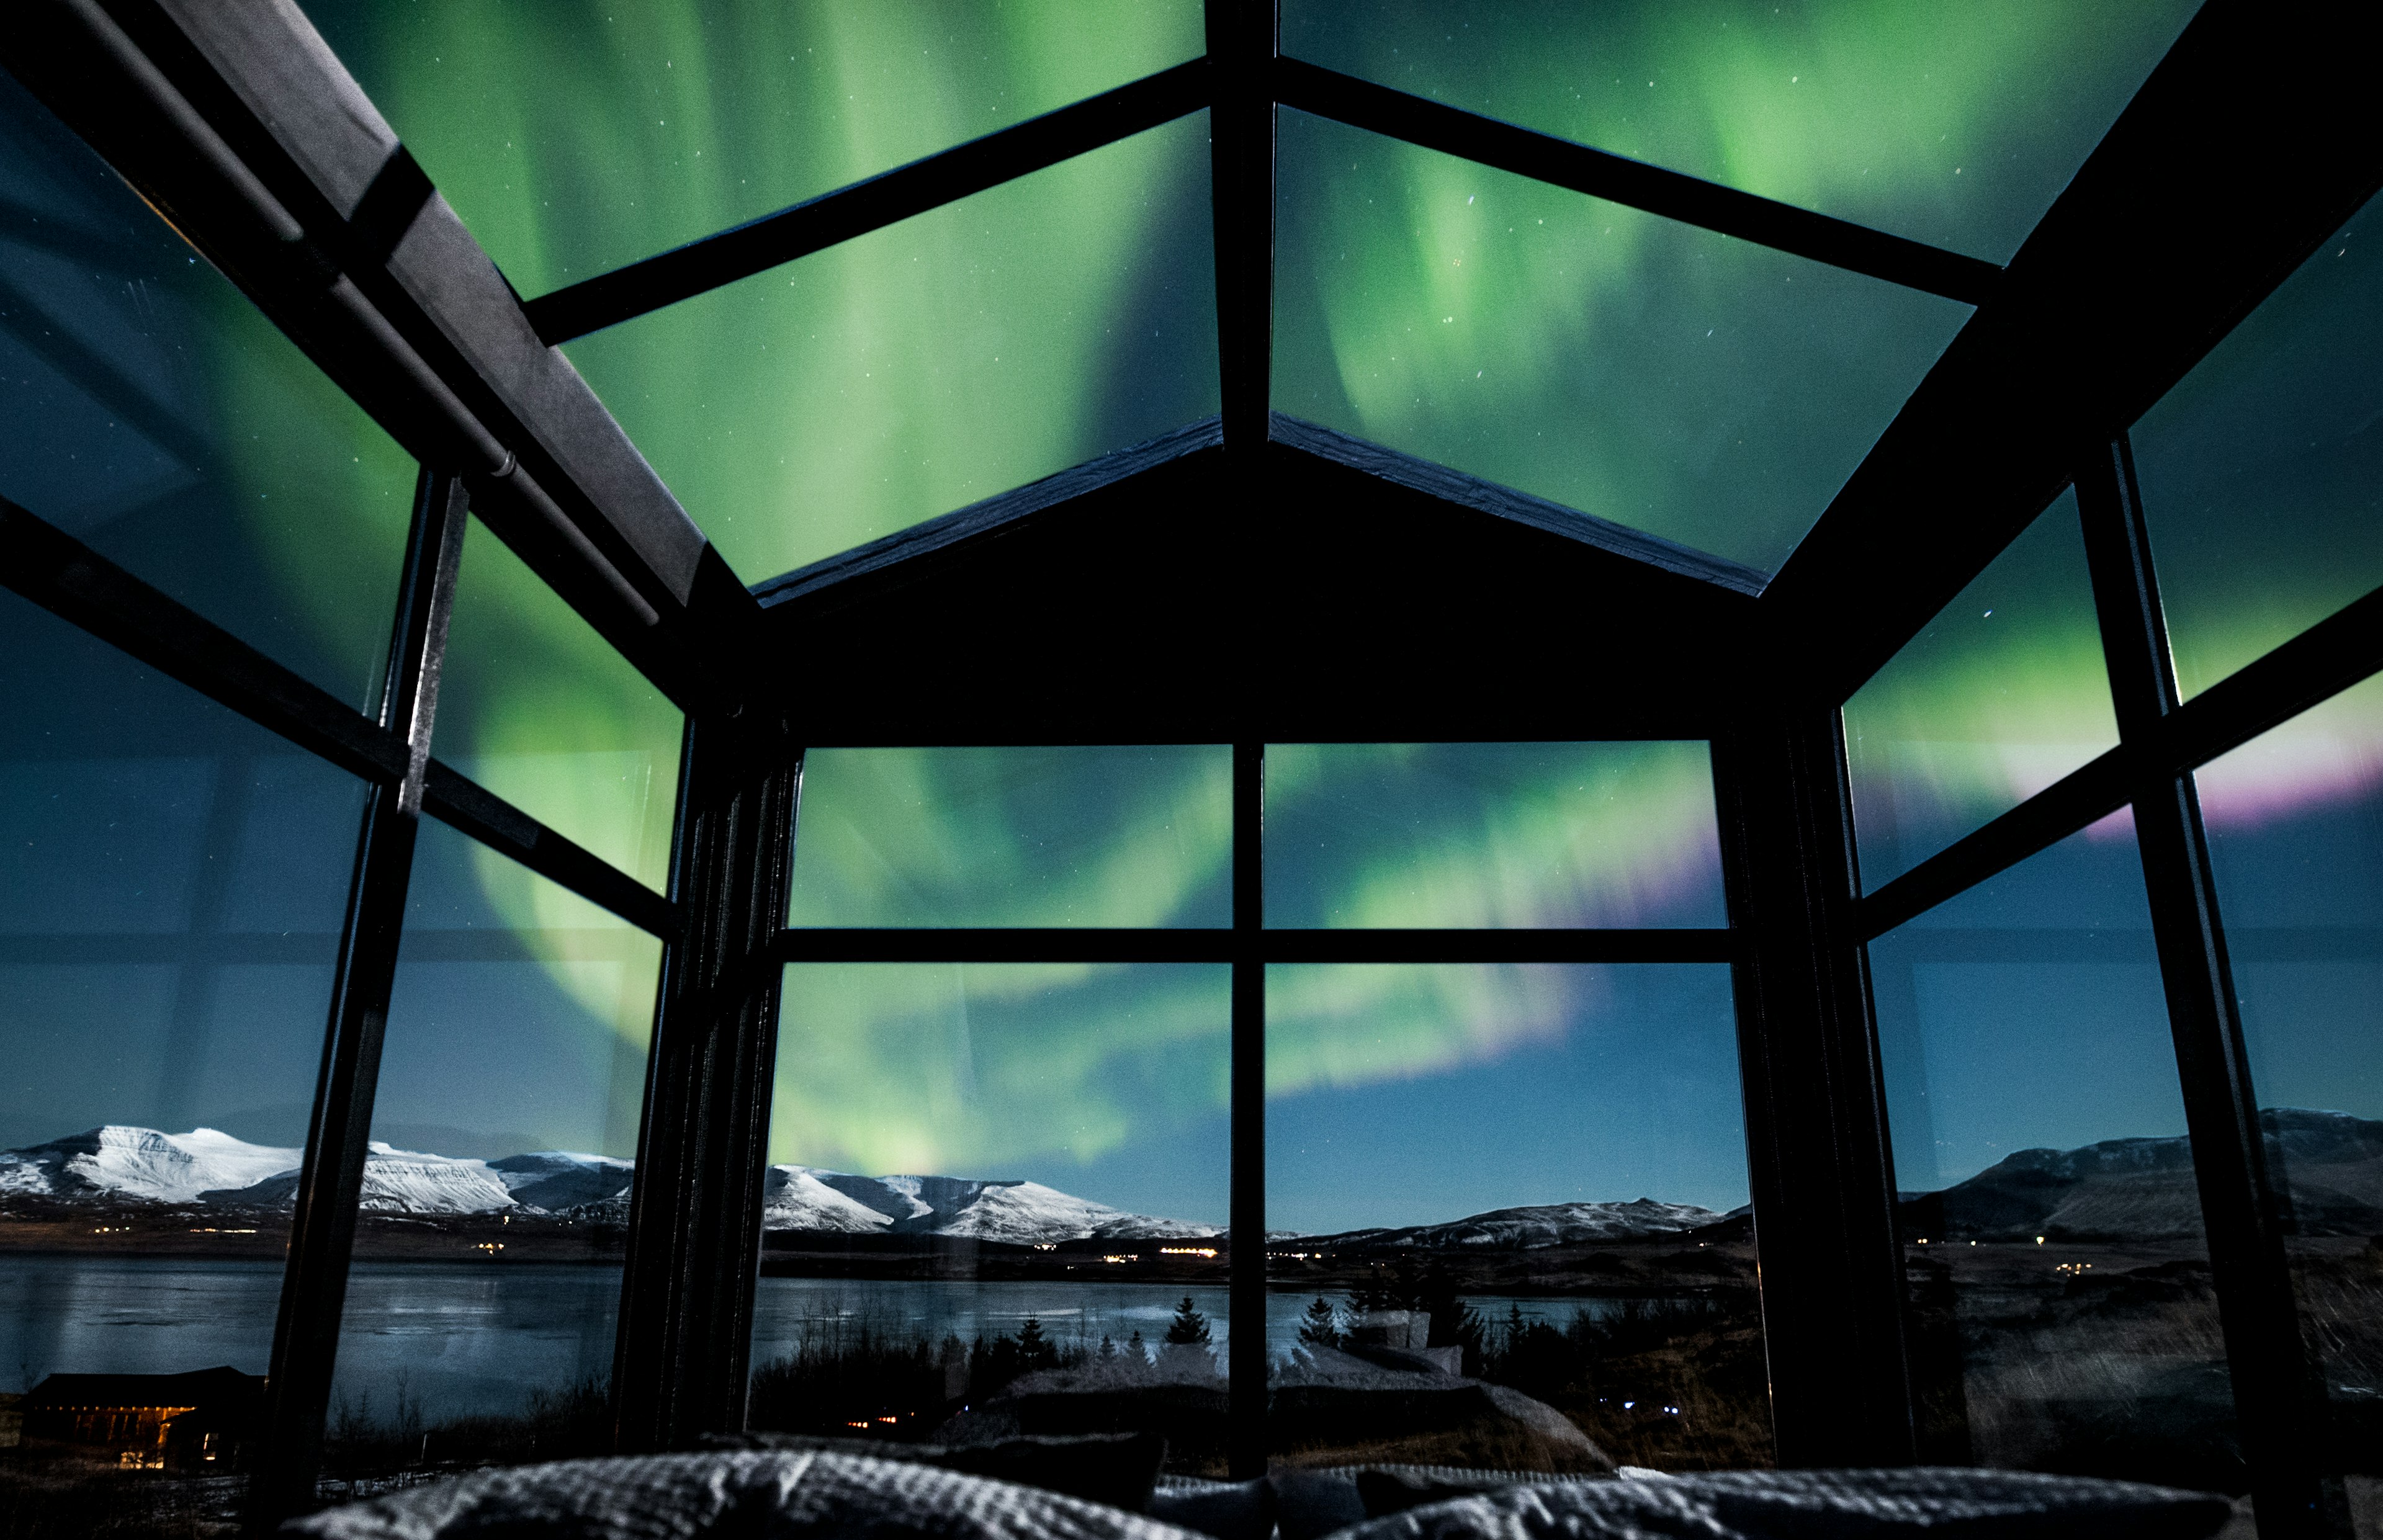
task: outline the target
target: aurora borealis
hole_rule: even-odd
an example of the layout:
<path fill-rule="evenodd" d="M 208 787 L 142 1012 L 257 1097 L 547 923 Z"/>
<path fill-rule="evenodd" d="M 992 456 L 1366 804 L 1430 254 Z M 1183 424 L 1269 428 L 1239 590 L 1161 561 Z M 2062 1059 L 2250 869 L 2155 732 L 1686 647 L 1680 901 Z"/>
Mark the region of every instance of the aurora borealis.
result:
<path fill-rule="evenodd" d="M 1286 113 L 1283 117 L 1277 406 L 1763 568 L 1785 555 L 1967 314 L 1966 309 Z M 565 350 L 742 576 L 760 580 L 1216 410 L 1205 116 L 1201 115 L 579 342 Z M 306 8 L 522 294 L 535 295 L 1198 54 L 1197 5 L 329 4 Z M 2 491 L 359 705 L 378 667 L 414 470 L 408 459 L 115 181 L 6 83 L 10 155 L 0 159 Z M 1865 3 L 1678 8 L 1301 4 L 1286 6 L 1285 48 L 1331 67 L 1993 260 L 2007 259 L 2192 9 L 2177 1 L 2086 8 L 2035 0 L 1973 13 Z M 789 978 L 775 1158 L 1115 1183 L 1093 1197 L 1216 1217 L 1226 1013 L 1215 968 L 797 968 Z M 1710 779 L 1701 745 L 1278 745 L 1268 755 L 1269 911 L 1279 924 L 1720 925 Z M 1209 926 L 1228 923 L 1230 810 L 1222 749 L 819 750 L 808 765 L 793 924 Z M 2185 692 L 2199 691 L 2383 579 L 2370 213 L 2360 215 L 2134 433 Z M 1283 1177 L 1312 1187 L 1368 1159 L 1353 1128 L 1386 1127 L 1379 1159 L 1449 1133 L 1466 1095 L 1535 1065 L 1587 1097 L 1658 1083 L 1665 1013 L 1715 1032 L 1712 979 L 1600 969 L 1283 969 L 1271 980 L 1269 1082 L 1288 1139 L 1334 1152 Z M 1865 881 L 1873 888 L 2114 742 L 2071 500 L 2063 497 L 1847 707 Z M 468 543 L 438 737 L 439 755 L 648 883 L 663 882 L 681 718 L 483 529 Z M 506 1004 L 402 1071 L 417 1101 L 502 1030 L 531 979 L 549 992 L 514 1052 L 572 1035 L 606 1089 L 529 1131 L 555 1142 L 621 1136 L 619 1060 L 647 1030 L 592 909 L 484 850 L 440 846 L 442 930 L 518 932 Z M 2383 705 L 2364 687 L 2211 766 L 2200 785 L 2221 864 L 2270 834 L 2321 868 L 2307 830 L 2356 828 L 2383 777 Z M 1683 1104 L 1707 1146 L 1736 1137 L 1709 1054 Z M 56 789 L 60 738 L 10 744 L 9 786 Z M 73 761 L 118 766 L 154 751 L 112 720 Z M 77 857 L 46 844 L 9 879 L 37 891 Z M 1572 1175 L 1575 1185 L 1640 1169 L 1608 1144 Z M 1436 1202 L 1550 1201 L 1487 1188 L 1434 1189 Z M 199 815 L 181 807 L 140 839 L 182 841 Z M 475 1009 L 457 971 L 435 1009 Z M 2319 1012 L 2269 968 L 2258 987 Z M 292 1043 L 321 1025 L 284 1002 Z"/>

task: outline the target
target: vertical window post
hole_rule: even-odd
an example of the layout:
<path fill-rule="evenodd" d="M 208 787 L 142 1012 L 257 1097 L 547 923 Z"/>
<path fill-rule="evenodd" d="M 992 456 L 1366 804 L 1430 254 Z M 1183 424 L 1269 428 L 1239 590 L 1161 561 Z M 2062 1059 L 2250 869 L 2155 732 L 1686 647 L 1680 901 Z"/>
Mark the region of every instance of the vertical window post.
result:
<path fill-rule="evenodd" d="M 2130 450 L 2123 437 L 2094 455 L 2076 481 L 2086 550 L 2121 746 L 2142 754 L 2133 791 L 2133 813 L 2178 1066 L 2241 1441 L 2262 1534 L 2280 1537 L 2347 1533 L 2345 1497 L 2317 1467 L 2324 1428 L 2322 1384 L 2302 1340 L 2194 780 L 2155 750 L 2157 728 L 2180 703 Z"/>
<path fill-rule="evenodd" d="M 297 1189 L 262 1419 L 263 1462 L 255 1474 L 251 1503 L 264 1522 L 312 1504 L 355 1232 L 384 1032 L 394 979 L 418 828 L 445 644 L 466 521 L 467 495 L 459 477 L 425 469 L 419 478 L 379 714 L 381 726 L 404 737 L 409 754 L 402 780 L 369 786 L 335 971 L 324 1051 Z"/>
<path fill-rule="evenodd" d="M 748 707 L 738 712 L 688 715 L 670 885 L 684 928 L 665 947 L 635 1177 L 614 1368 L 615 1445 L 624 1453 L 682 1448 L 702 1434 L 743 1428 L 758 1266 L 782 967 L 775 943 L 788 902 L 801 758 L 784 718 Z"/>
<path fill-rule="evenodd" d="M 1734 969 L 1750 1179 L 1777 1450 L 1782 1467 L 1871 1466 L 1908 1464 L 1915 1458 L 1915 1430 L 1905 1348 L 1901 1256 L 1881 1074 L 1861 947 L 1853 915 L 1856 886 L 1850 799 L 1838 713 L 1830 710 L 1747 724 L 1715 745 L 1715 774 L 1731 924 L 1740 934 Z"/>
<path fill-rule="evenodd" d="M 1246 1480 L 1264 1474 L 1266 1463 L 1266 1288 L 1265 1115 L 1266 1065 L 1266 970 L 1263 927 L 1263 744 L 1237 742 L 1233 748 L 1232 891 L 1233 957 L 1230 990 L 1229 1378 L 1229 1460 L 1233 1477 Z"/>

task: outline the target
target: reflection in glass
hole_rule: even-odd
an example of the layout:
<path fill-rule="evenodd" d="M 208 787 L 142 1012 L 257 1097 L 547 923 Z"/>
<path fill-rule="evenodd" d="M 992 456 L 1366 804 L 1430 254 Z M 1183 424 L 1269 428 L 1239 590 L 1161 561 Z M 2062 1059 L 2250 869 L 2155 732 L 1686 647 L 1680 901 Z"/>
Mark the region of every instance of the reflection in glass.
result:
<path fill-rule="evenodd" d="M 732 566 L 749 582 L 770 577 L 1188 424 L 1218 411 L 1206 118 L 1199 113 L 567 345 L 567 353 Z"/>
<path fill-rule="evenodd" d="M 240 1461 L 268 1359 L 284 1264 L 288 1191 L 306 1133 L 363 796 L 358 782 L 16 598 L 0 592 L 0 1393 L 25 1394 L 22 1448 L 9 1449 L 0 1506 L 20 1534 L 79 1533 L 93 1504 L 118 1505 L 128 1531 L 192 1499 L 178 1475 L 230 1475 Z M 143 1485 L 59 1494 L 93 1467 L 167 1472 Z M 171 1424 L 151 1416 L 71 1411 L 170 1398 L 198 1410 Z M 216 1372 L 161 1392 L 160 1378 Z"/>
<path fill-rule="evenodd" d="M 2324 1374 L 2335 1417 L 2335 1470 L 2383 1475 L 2370 1453 L 2383 1448 L 2383 1253 L 2371 1241 L 2383 1231 L 2383 678 L 2340 695 L 2203 768 L 2196 776 L 2273 1179 L 2282 1188 L 2290 1257 L 2308 1337 Z"/>
<path fill-rule="evenodd" d="M 1764 0 L 1687 6 L 1578 6 L 1558 0 L 1288 0 L 1283 8 L 1283 50 L 1297 57 L 1646 162 L 1999 262 L 2008 261 L 2196 9 L 2195 0 L 2142 0 L 2083 6 L 2035 0 L 1982 9 L 1870 3 L 1784 6 Z"/>
<path fill-rule="evenodd" d="M 1031 6 L 841 5 L 830 0 L 648 0 L 636 6 L 489 6 L 466 0 L 391 6 L 369 0 L 304 0 L 303 8 L 522 294 L 535 295 L 699 238 L 1199 55 L 1204 44 L 1197 0 L 1077 0 Z"/>
<path fill-rule="evenodd" d="M 1721 967 L 1274 967 L 1267 976 L 1267 1177 L 1272 1448 L 1276 1460 L 1303 1466 L 1394 1461 L 1534 1471 L 1597 1471 L 1615 1462 L 1682 1470 L 1766 1465 L 1772 1460 L 1730 984 Z"/>
<path fill-rule="evenodd" d="M 1736 561 L 1774 569 L 1816 519 L 1969 314 L 1967 307 L 1287 110 L 1281 114 L 1275 406 L 1289 413 Z"/>
<path fill-rule="evenodd" d="M 414 463 L 107 167 L 10 78 L 0 74 L 0 493 L 360 708 L 376 702 L 415 477 Z"/>
<path fill-rule="evenodd" d="M 2162 986 L 2130 815 L 2123 810 L 1871 943 L 1870 956 L 1904 1235 L 1914 1371 L 1922 1410 L 1923 1460 L 2104 1475 L 2241 1493 L 2245 1482 Z"/>
<path fill-rule="evenodd" d="M 434 741 L 437 757 L 595 854 L 659 891 L 666 884 L 683 725 L 682 713 L 475 518 L 470 522 L 459 570 Z M 517 921 L 530 902 L 527 871 L 491 856 L 484 869 L 494 902 Z"/>
<path fill-rule="evenodd" d="M 748 1419 L 755 1427 L 910 1441 L 983 1442 L 1007 1436 L 1153 1429 L 1166 1435 L 1172 1471 L 1225 1473 L 1229 970 L 1221 966 L 798 965 L 784 976 Z"/>
<path fill-rule="evenodd" d="M 2383 378 L 2373 363 L 2383 345 L 2383 201 L 2376 201 L 2345 224 L 2136 425 L 2131 437 L 2180 689 L 2190 697 L 2383 582 Z"/>
<path fill-rule="evenodd" d="M 2118 743 L 2074 492 L 2065 493 L 1845 704 L 1844 723 L 1864 886 L 1875 890 Z"/>
<path fill-rule="evenodd" d="M 1274 745 L 1266 750 L 1266 919 L 1273 926 L 1477 928 L 1724 926 L 1709 752 L 1701 742 Z"/>
<path fill-rule="evenodd" d="M 989 926 L 1212 927 L 1230 924 L 1231 764 L 1229 747 L 1213 746 L 811 749 L 805 757 L 788 924 L 796 926 Z"/>
<path fill-rule="evenodd" d="M 428 820 L 421 832 L 384 1048 L 327 1436 L 327 1469 L 346 1478 L 611 1452 L 609 1394 L 624 1238 L 661 943 L 537 876 L 492 883 L 488 869 L 504 858 Z"/>

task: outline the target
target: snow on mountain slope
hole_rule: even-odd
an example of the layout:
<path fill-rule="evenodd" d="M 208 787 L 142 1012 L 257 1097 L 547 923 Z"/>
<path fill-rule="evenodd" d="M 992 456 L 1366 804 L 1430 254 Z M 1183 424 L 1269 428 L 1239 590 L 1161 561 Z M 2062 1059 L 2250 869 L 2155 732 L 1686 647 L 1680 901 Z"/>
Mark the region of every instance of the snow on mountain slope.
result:
<path fill-rule="evenodd" d="M 635 1162 L 611 1157 L 568 1152 L 543 1152 L 515 1155 L 487 1163 L 489 1169 L 505 1186 L 517 1204 L 550 1214 L 624 1198 L 633 1179 Z"/>
<path fill-rule="evenodd" d="M 1217 1227 L 1135 1214 L 1067 1194 L 1037 1182 L 986 1184 L 971 1201 L 933 1228 L 934 1233 L 1020 1244 L 1033 1244 L 1088 1238 L 1144 1239 L 1213 1237 L 1220 1233 Z"/>
<path fill-rule="evenodd" d="M 870 1207 L 825 1183 L 821 1177 L 840 1176 L 790 1164 L 771 1166 L 765 1177 L 764 1230 L 839 1233 L 870 1233 L 883 1230 L 890 1222 L 888 1215 Z"/>
<path fill-rule="evenodd" d="M 215 1129 L 201 1127 L 179 1136 L 127 1126 L 104 1126 L 39 1146 L 0 1153 L 0 1190 L 62 1198 L 111 1195 L 167 1203 L 191 1203 L 210 1189 L 244 1187 L 299 1165 L 299 1150 L 250 1144 Z"/>

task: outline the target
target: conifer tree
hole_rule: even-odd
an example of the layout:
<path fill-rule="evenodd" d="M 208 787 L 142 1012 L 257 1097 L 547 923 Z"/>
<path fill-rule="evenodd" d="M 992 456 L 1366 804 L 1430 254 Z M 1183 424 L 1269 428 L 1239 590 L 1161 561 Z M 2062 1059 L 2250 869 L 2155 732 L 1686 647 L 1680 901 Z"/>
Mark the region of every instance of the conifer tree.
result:
<path fill-rule="evenodd" d="M 1187 1294 L 1179 1306 L 1167 1330 L 1165 1340 L 1169 1344 L 1208 1346 L 1212 1341 L 1211 1330 L 1207 1320 L 1194 1306 L 1192 1299 Z"/>
<path fill-rule="evenodd" d="M 1327 1299 L 1319 1295 L 1303 1314 L 1298 1334 L 1300 1342 L 1305 1346 L 1336 1349 L 1342 1345 L 1344 1338 L 1339 1313 Z"/>
<path fill-rule="evenodd" d="M 1036 1315 L 1030 1314 L 1021 1325 L 1018 1341 L 1019 1361 L 1021 1373 L 1057 1366 L 1058 1359 L 1057 1348 L 1044 1334 Z"/>
<path fill-rule="evenodd" d="M 1148 1352 L 1142 1333 L 1136 1328 L 1131 1334 L 1126 1349 L 1129 1359 L 1138 1365 L 1146 1366 L 1148 1362 Z"/>

